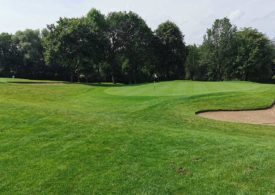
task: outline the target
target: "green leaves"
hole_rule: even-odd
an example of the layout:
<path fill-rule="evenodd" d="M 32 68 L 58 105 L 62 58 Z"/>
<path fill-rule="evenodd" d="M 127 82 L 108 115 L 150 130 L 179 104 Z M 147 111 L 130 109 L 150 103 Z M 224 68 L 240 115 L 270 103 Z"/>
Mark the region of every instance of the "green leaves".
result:
<path fill-rule="evenodd" d="M 212 28 L 207 30 L 207 34 L 205 35 L 203 44 L 201 48 L 200 65 L 203 65 L 207 67 L 208 80 L 231 80 L 233 79 L 255 81 L 270 81 L 272 76 L 273 53 L 271 45 L 267 37 L 255 29 L 247 28 L 237 31 L 237 28 L 230 23 L 229 19 L 225 18 L 220 20 L 216 20 L 213 25 Z"/>
<path fill-rule="evenodd" d="M 157 37 L 160 42 L 161 47 L 160 52 L 160 58 L 162 59 L 159 63 L 158 67 L 159 73 L 163 79 L 183 79 L 184 77 L 184 65 L 186 58 L 186 53 L 185 44 L 183 39 L 184 37 L 182 33 L 177 25 L 169 21 L 166 22 L 161 24 L 160 24 L 158 28 L 155 32 L 155 33 Z"/>
<path fill-rule="evenodd" d="M 113 78 L 118 75 L 122 74 L 122 80 L 125 80 L 129 83 L 136 83 L 142 81 L 145 76 L 141 70 L 145 67 L 150 66 L 150 54 L 152 54 L 149 47 L 151 43 L 153 35 L 150 29 L 146 24 L 145 21 L 136 14 L 132 12 L 115 12 L 108 15 L 107 20 L 109 28 L 108 32 L 108 36 L 110 41 L 110 63 L 112 67 L 112 72 Z"/>
<path fill-rule="evenodd" d="M 0 36 L 0 75 L 4 76 L 7 75 L 11 76 L 11 75 L 16 68 L 15 67 L 15 63 L 17 59 L 16 56 L 18 56 L 18 51 L 16 47 L 16 45 L 13 39 L 13 36 L 7 33 L 1 33 Z"/>
<path fill-rule="evenodd" d="M 92 9 L 86 17 L 82 18 L 71 18 L 73 19 L 61 18 L 57 23 L 57 25 L 52 25 L 48 27 L 49 31 L 49 35 L 46 37 L 44 45 L 46 50 L 45 55 L 46 62 L 49 64 L 57 63 L 65 68 L 72 82 L 76 79 L 79 80 L 80 74 L 84 74 L 88 79 L 92 73 L 96 72 L 95 67 L 104 60 L 105 56 L 105 52 L 107 47 L 107 38 L 105 32 L 104 26 L 105 20 L 103 15 L 96 11 Z"/>
<path fill-rule="evenodd" d="M 260 33 L 255 29 L 249 28 L 245 28 L 237 33 L 238 47 L 238 53 L 236 62 L 238 66 L 238 70 L 242 70 L 237 72 L 239 78 L 243 80 L 264 81 L 272 78 L 273 51 L 269 41 L 264 34 Z"/>
<path fill-rule="evenodd" d="M 228 80 L 233 78 L 234 76 L 232 72 L 234 62 L 235 48 L 236 43 L 235 39 L 235 35 L 237 28 L 230 23 L 229 19 L 223 18 L 224 19 L 219 19 L 215 21 L 211 29 L 207 29 L 207 33 L 204 37 L 204 41 L 203 44 L 205 49 L 204 52 L 206 52 L 201 62 L 207 65 L 208 69 L 208 76 L 209 80 Z"/>
<path fill-rule="evenodd" d="M 10 77 L 14 75 L 16 76 L 28 78 L 37 78 L 38 75 L 42 73 L 44 69 L 43 54 L 43 50 L 41 42 L 41 35 L 39 30 L 32 30 L 28 29 L 24 31 L 18 31 L 15 35 L 11 35 L 4 33 L 0 35 L 0 74 Z"/>
<path fill-rule="evenodd" d="M 238 31 L 236 26 L 232 25 L 228 18 L 217 19 L 207 31 L 202 46 L 185 46 L 184 36 L 180 29 L 175 23 L 168 21 L 163 23 L 153 32 L 138 14 L 131 12 L 113 12 L 105 16 L 95 9 L 91 9 L 86 16 L 79 18 L 61 18 L 54 24 L 48 25 L 47 29 L 18 31 L 15 35 L 0 34 L 0 76 L 6 76 L 10 77 L 15 74 L 19 77 L 38 79 L 48 79 L 78 81 L 95 82 L 107 81 L 127 83 L 139 83 L 153 81 L 153 74 L 157 75 L 159 80 L 174 80 L 183 79 L 220 81 L 221 80 L 231 80 L 270 81 L 272 74 L 272 67 L 275 61 L 275 49 L 264 35 L 253 29 L 245 29 Z"/>

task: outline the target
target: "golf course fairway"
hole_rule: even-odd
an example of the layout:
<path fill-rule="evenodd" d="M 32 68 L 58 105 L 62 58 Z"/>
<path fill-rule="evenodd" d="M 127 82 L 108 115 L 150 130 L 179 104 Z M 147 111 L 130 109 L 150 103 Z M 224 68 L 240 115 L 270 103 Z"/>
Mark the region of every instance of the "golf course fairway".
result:
<path fill-rule="evenodd" d="M 269 106 L 275 101 L 275 85 L 246 82 L 208 82 L 176 81 L 137 85 L 87 84 L 75 84 L 58 82 L 38 81 L 19 79 L 5 79 L 1 78 L 0 86 L 0 193 L 9 194 L 166 194 L 275 194 L 275 126 L 245 124 L 217 121 L 199 117 L 194 113 L 204 110 L 235 110 L 264 108 Z"/>

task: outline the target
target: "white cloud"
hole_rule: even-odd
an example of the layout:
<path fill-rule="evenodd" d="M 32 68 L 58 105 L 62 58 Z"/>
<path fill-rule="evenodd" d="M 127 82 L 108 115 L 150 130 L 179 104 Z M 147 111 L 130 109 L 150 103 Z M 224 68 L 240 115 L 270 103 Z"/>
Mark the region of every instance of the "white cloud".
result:
<path fill-rule="evenodd" d="M 239 10 L 234 10 L 236 11 L 231 12 L 228 17 L 229 17 L 230 20 L 234 21 L 238 20 L 243 17 L 245 13 L 243 11 Z"/>

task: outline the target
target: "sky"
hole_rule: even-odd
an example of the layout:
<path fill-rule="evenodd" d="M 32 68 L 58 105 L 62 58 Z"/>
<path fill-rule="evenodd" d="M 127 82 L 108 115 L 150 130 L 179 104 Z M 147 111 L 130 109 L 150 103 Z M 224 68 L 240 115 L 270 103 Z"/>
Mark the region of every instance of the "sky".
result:
<path fill-rule="evenodd" d="M 175 22 L 180 28 L 185 36 L 185 42 L 188 44 L 201 44 L 207 28 L 211 28 L 215 19 L 219 18 L 228 17 L 232 23 L 238 26 L 238 28 L 249 27 L 255 28 L 264 33 L 270 38 L 275 38 L 275 0 L 0 0 L 0 32 L 14 33 L 18 30 L 23 30 L 28 28 L 33 29 L 40 29 L 45 28 L 47 24 L 55 23 L 61 17 L 80 17 L 85 15 L 91 8 L 95 8 L 106 14 L 115 11 L 133 11 L 140 15 L 154 31 L 159 24 L 168 20 Z"/>

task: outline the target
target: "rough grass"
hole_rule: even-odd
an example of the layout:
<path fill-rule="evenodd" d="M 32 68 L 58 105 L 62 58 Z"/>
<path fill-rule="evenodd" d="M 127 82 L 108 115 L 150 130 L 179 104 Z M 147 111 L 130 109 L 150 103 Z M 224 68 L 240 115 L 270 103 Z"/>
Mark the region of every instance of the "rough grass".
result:
<path fill-rule="evenodd" d="M 267 106 L 272 103 L 275 98 L 275 86 L 243 82 L 203 82 L 179 81 L 150 84 L 134 86 L 127 86 L 67 84 L 57 85 L 45 84 L 26 84 L 24 80 L 17 80 L 23 84 L 13 83 L 5 79 L 0 79 L 0 193 L 15 194 L 35 194 L 39 193 L 50 194 L 107 194 L 111 193 L 120 194 L 247 194 L 255 193 L 260 194 L 275 194 L 275 127 L 267 126 L 228 123 L 209 120 L 198 117 L 194 113 L 198 110 L 255 108 Z"/>

